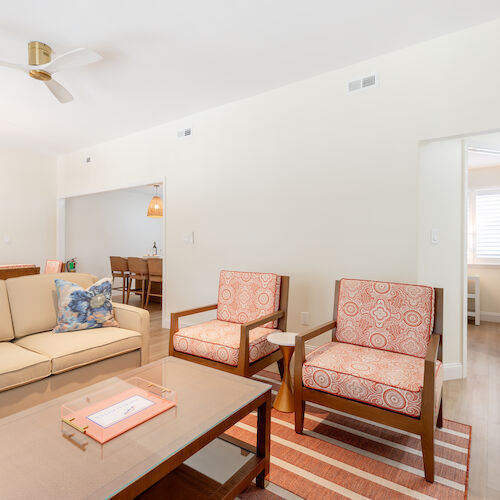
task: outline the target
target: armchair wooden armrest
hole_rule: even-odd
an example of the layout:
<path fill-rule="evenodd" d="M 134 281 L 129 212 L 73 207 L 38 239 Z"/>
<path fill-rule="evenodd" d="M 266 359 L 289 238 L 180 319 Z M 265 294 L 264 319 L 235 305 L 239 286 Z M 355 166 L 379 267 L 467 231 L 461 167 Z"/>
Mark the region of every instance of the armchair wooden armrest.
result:
<path fill-rule="evenodd" d="M 208 311 L 217 309 L 217 304 L 211 304 L 213 305 L 204 306 L 196 308 L 186 310 L 178 312 L 171 313 L 171 319 L 169 339 L 169 354 L 173 356 L 173 339 L 174 335 L 179 329 L 178 324 L 178 320 L 180 317 L 192 315 Z"/>
<path fill-rule="evenodd" d="M 272 321 L 279 319 L 284 316 L 284 311 L 280 310 L 271 314 L 241 325 L 241 327 L 249 331 L 260 326 Z"/>
<path fill-rule="evenodd" d="M 250 330 L 254 329 L 267 323 L 281 318 L 285 314 L 283 310 L 278 311 L 247 323 L 241 324 L 240 335 L 240 343 L 239 358 L 238 362 L 239 366 L 247 366 L 249 363 L 249 334 Z"/>
<path fill-rule="evenodd" d="M 424 366 L 424 376 L 422 394 L 422 415 L 434 415 L 435 395 L 435 378 L 436 362 L 438 354 L 440 342 L 441 342 L 441 335 L 432 333 L 428 348 Z"/>
<path fill-rule="evenodd" d="M 330 321 L 312 329 L 297 335 L 295 341 L 295 353 L 294 382 L 295 388 L 302 387 L 302 366 L 305 361 L 305 342 L 335 328 L 337 324 L 335 320 L 334 321 Z"/>
<path fill-rule="evenodd" d="M 211 304 L 213 305 L 204 306 L 196 308 L 186 310 L 178 312 L 171 313 L 171 319 L 170 332 L 171 336 L 178 331 L 178 318 L 191 315 L 197 314 L 199 313 L 217 309 L 217 304 Z"/>
<path fill-rule="evenodd" d="M 330 321 L 319 326 L 302 333 L 296 335 L 296 348 L 300 342 L 303 344 L 307 341 L 319 335 L 335 328 L 336 328 L 336 321 Z"/>

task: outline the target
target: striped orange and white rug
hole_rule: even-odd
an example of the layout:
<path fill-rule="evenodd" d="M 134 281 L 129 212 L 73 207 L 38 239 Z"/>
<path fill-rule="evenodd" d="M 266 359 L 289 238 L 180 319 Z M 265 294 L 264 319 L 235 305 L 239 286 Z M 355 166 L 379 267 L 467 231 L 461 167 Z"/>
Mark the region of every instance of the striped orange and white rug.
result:
<path fill-rule="evenodd" d="M 297 435 L 294 430 L 294 415 L 272 410 L 270 487 L 267 491 L 251 488 L 240 497 L 247 500 L 255 498 L 298 498 L 315 499 L 336 498 L 375 499 L 412 498 L 463 499 L 467 497 L 471 430 L 470 426 L 446 420 L 443 428 L 436 431 L 436 475 L 434 484 L 426 482 L 424 478 L 420 440 L 418 436 L 313 404 L 306 404 L 304 435 Z M 228 433 L 249 443 L 255 444 L 256 424 L 256 414 L 248 416 L 232 428 Z M 253 378 L 272 384 L 274 396 L 279 388 L 279 375 L 264 370 Z"/>

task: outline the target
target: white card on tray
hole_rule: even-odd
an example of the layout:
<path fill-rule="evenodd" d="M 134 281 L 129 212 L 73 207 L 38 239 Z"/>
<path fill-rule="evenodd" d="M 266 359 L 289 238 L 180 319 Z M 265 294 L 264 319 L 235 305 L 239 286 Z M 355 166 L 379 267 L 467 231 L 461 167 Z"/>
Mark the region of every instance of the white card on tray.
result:
<path fill-rule="evenodd" d="M 87 416 L 87 418 L 101 427 L 106 428 L 111 426 L 155 404 L 153 401 L 138 395 L 135 395 L 92 414 Z"/>

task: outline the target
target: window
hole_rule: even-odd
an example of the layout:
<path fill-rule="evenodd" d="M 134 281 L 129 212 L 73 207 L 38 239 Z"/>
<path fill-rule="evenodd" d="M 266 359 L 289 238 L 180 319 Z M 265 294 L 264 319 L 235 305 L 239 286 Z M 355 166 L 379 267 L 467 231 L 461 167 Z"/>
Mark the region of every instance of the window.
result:
<path fill-rule="evenodd" d="M 468 262 L 472 264 L 496 264 L 500 265 L 500 189 L 491 189 L 487 190 L 472 190 L 469 199 L 469 223 L 468 246 L 469 253 L 468 258 Z"/>

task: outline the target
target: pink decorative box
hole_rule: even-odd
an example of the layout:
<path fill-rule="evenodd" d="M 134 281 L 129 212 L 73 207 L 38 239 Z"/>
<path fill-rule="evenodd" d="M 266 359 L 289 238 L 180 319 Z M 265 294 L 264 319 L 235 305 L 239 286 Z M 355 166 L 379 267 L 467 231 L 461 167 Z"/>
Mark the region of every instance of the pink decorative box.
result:
<path fill-rule="evenodd" d="M 177 405 L 177 397 L 174 391 L 137 377 L 125 380 L 114 378 L 109 380 L 109 385 L 101 389 L 62 405 L 61 412 L 62 422 L 87 435 L 98 442 L 103 444 L 167 410 Z"/>

